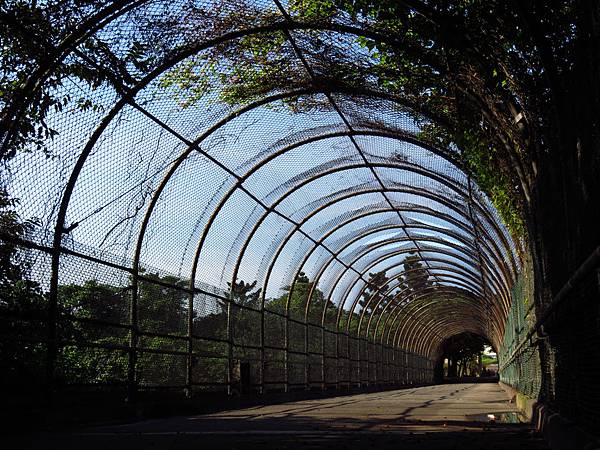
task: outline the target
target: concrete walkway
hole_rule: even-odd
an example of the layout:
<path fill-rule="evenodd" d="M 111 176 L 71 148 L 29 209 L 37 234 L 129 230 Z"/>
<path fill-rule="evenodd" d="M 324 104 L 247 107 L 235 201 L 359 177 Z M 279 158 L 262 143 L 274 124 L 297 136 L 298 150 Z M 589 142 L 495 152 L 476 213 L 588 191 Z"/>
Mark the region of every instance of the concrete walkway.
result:
<path fill-rule="evenodd" d="M 504 420 L 516 421 L 517 417 L 515 405 L 510 402 L 505 392 L 496 384 L 451 384 L 383 392 L 254 407 L 203 415 L 152 420 L 117 426 L 98 427 L 67 435 L 46 435 L 28 443 L 31 448 L 84 449 L 143 449 L 150 448 L 181 449 L 267 449 L 318 448 L 361 449 L 365 448 L 392 449 L 541 449 L 546 448 L 538 435 L 532 432 L 527 424 L 505 423 Z"/>

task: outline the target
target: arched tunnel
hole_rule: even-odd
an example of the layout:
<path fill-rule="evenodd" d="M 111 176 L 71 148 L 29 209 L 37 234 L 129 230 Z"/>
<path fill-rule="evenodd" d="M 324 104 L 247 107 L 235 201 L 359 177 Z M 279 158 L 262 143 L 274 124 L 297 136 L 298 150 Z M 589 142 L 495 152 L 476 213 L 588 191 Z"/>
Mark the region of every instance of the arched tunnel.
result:
<path fill-rule="evenodd" d="M 499 383 L 553 448 L 580 448 L 597 439 L 598 368 L 599 163 L 598 21 L 598 7 L 590 4 L 554 6 L 493 1 L 486 8 L 477 2 L 273 0 L 162 1 L 158 0 L 70 1 L 6 3 L 2 5 L 3 64 L 1 224 L 2 276 L 2 388 L 8 400 L 5 422 L 67 423 L 231 407 L 230 399 L 299 399 L 301 394 L 329 396 L 440 384 L 445 342 L 463 332 L 479 336 L 497 350 Z"/>

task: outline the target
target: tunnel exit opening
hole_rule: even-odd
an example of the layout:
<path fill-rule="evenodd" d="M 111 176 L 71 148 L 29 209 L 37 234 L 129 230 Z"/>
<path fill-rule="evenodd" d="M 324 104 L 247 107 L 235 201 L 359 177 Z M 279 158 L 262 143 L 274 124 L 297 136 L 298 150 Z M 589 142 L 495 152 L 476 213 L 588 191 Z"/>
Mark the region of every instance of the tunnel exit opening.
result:
<path fill-rule="evenodd" d="M 493 382 L 498 380 L 498 360 L 497 353 L 492 345 L 485 337 L 469 332 L 464 332 L 450 337 L 443 342 L 441 346 L 440 356 L 436 366 L 436 381 L 440 382 L 487 381 Z"/>

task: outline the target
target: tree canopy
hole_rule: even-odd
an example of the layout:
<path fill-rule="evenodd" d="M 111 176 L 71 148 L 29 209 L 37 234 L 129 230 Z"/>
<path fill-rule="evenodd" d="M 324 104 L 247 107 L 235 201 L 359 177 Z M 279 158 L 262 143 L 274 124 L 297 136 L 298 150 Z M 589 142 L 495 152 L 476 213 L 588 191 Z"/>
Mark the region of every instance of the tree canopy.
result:
<path fill-rule="evenodd" d="M 467 332 L 453 336 L 444 342 L 442 350 L 443 358 L 448 358 L 448 376 L 453 377 L 467 375 L 466 369 L 471 361 L 475 359 L 480 358 L 485 346 L 487 342 L 483 337 Z"/>
<path fill-rule="evenodd" d="M 536 2 L 526 5 L 510 2 L 451 1 L 435 2 L 416 2 L 344 0 L 298 0 L 288 3 L 293 20 L 326 26 L 349 17 L 361 23 L 368 23 L 372 35 L 357 36 L 346 48 L 325 46 L 318 32 L 302 33 L 302 54 L 313 66 L 312 81 L 303 77 L 304 70 L 283 31 L 250 37 L 220 48 L 218 52 L 164 75 L 163 86 L 179 86 L 182 104 L 189 105 L 216 89 L 218 83 L 221 100 L 230 103 L 243 103 L 280 89 L 312 83 L 323 84 L 335 90 L 362 92 L 369 90 L 393 95 L 415 118 L 421 126 L 420 136 L 424 141 L 443 146 L 455 145 L 463 151 L 464 162 L 482 189 L 487 192 L 506 224 L 516 237 L 524 234 L 524 214 L 528 209 L 535 172 L 535 158 L 556 137 L 552 85 L 569 74 L 547 59 L 570 61 L 578 38 L 576 6 L 564 2 L 552 6 Z M 313 101 L 298 99 L 288 105 L 296 110 L 313 110 L 326 106 Z M 206 76 L 207 66 L 214 76 Z"/>
<path fill-rule="evenodd" d="M 389 278 L 386 275 L 385 271 L 379 271 L 381 272 L 369 273 L 366 287 L 358 304 L 367 312 L 370 313 L 376 310 L 381 311 L 385 305 L 385 301 L 381 301 L 389 286 L 388 283 Z"/>
<path fill-rule="evenodd" d="M 420 256 L 413 253 L 405 257 L 402 264 L 404 271 L 400 287 L 401 297 L 409 297 L 416 294 L 423 293 L 425 288 L 433 285 L 433 282 L 428 271 L 424 265 Z"/>

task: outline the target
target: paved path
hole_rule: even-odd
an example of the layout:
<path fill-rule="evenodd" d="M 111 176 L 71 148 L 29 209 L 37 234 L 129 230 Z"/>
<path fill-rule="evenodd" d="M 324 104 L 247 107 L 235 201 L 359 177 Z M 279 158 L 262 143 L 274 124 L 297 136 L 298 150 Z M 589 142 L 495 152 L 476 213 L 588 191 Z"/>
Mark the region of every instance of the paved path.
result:
<path fill-rule="evenodd" d="M 133 424 L 99 427 L 68 435 L 51 435 L 38 438 L 39 442 L 29 444 L 32 449 L 43 443 L 43 448 L 94 450 L 99 449 L 208 449 L 311 449 L 336 447 L 335 450 L 376 448 L 380 450 L 395 449 L 546 449 L 541 439 L 526 424 L 504 423 L 502 418 L 515 419 L 517 410 L 505 393 L 497 384 L 451 384 L 323 399 L 302 401 L 201 415 L 142 421 Z"/>

